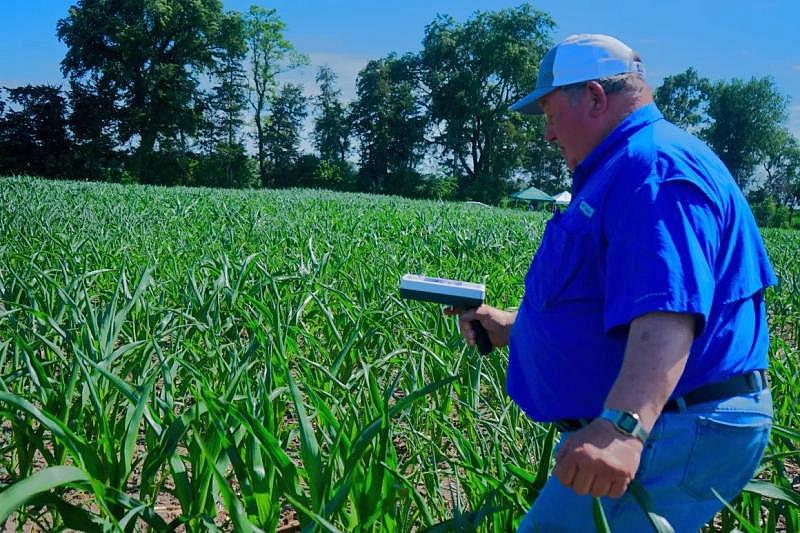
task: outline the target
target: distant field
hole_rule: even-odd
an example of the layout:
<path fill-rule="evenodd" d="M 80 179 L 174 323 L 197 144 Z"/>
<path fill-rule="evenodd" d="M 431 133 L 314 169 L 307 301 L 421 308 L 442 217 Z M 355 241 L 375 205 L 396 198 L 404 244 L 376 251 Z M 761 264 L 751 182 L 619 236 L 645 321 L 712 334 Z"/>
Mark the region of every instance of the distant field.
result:
<path fill-rule="evenodd" d="M 551 430 L 527 420 L 504 393 L 506 351 L 483 358 L 464 346 L 453 320 L 443 317 L 439 306 L 399 300 L 396 287 L 402 273 L 415 272 L 487 282 L 487 301 L 499 307 L 515 307 L 522 294 L 522 279 L 545 227 L 543 214 L 467 205 L 305 190 L 241 191 L 50 182 L 29 178 L 1 178 L 0 183 L 0 523 L 52 529 L 152 528 L 156 530 L 294 530 L 315 524 L 322 530 L 412 531 L 431 527 L 507 531 L 521 518 L 550 467 Z M 782 285 L 768 292 L 777 427 L 758 482 L 715 522 L 720 530 L 746 529 L 735 514 L 770 531 L 800 531 L 798 472 L 800 369 L 800 231 L 764 230 L 764 235 Z"/>

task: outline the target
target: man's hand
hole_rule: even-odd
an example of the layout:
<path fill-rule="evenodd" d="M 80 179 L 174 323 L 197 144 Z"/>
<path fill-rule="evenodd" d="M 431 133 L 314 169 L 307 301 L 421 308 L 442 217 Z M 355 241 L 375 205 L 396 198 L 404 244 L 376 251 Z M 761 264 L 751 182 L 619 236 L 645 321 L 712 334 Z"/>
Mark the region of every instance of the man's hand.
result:
<path fill-rule="evenodd" d="M 466 311 L 460 308 L 449 307 L 444 309 L 445 316 L 459 315 L 459 328 L 467 344 L 474 345 L 476 341 L 475 333 L 470 323 L 473 320 L 478 320 L 486 330 L 494 347 L 500 347 L 508 345 L 512 327 L 516 317 L 516 312 L 510 312 L 497 309 L 487 305 L 481 305 L 480 307 Z"/>
<path fill-rule="evenodd" d="M 571 488 L 579 495 L 591 494 L 596 497 L 608 496 L 617 499 L 624 494 L 630 481 L 634 478 L 639 465 L 643 444 L 637 438 L 625 435 L 616 430 L 610 421 L 598 419 L 571 435 L 564 443 L 557 454 L 554 475 L 566 486 Z"/>

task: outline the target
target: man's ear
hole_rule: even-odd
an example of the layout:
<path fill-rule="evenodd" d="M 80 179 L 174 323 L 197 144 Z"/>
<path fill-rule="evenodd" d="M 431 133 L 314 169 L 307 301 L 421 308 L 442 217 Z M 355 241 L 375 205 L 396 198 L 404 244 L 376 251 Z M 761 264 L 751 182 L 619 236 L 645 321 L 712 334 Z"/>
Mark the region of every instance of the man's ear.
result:
<path fill-rule="evenodd" d="M 590 108 L 590 114 L 593 116 L 601 116 L 608 108 L 608 96 L 601 85 L 596 81 L 587 81 L 587 87 L 589 91 L 591 105 Z"/>

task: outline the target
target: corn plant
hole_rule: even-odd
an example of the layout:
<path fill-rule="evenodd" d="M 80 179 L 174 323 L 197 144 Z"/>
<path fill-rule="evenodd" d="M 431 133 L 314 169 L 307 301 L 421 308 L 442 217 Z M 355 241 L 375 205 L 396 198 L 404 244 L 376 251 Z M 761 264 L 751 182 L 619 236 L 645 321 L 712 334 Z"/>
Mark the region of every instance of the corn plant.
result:
<path fill-rule="evenodd" d="M 57 182 L 18 177 L 0 179 L 0 519 L 8 528 L 183 531 L 273 531 L 289 528 L 307 531 L 500 531 L 513 529 L 536 497 L 550 472 L 555 430 L 529 421 L 505 394 L 506 351 L 483 357 L 464 345 L 454 323 L 435 306 L 398 299 L 397 284 L 402 273 L 415 272 L 487 282 L 489 302 L 499 307 L 515 307 L 522 295 L 522 277 L 541 237 L 546 215 L 458 204 L 306 190 L 242 191 Z M 800 304 L 797 231 L 767 230 L 763 234 L 782 283 L 766 293 L 772 337 L 770 378 L 775 401 L 775 430 L 757 478 L 706 527 L 707 531 L 773 530 L 800 528 L 796 473 L 800 432 L 798 419 Z M 595 523 L 604 531 L 604 519 L 599 512 Z"/>

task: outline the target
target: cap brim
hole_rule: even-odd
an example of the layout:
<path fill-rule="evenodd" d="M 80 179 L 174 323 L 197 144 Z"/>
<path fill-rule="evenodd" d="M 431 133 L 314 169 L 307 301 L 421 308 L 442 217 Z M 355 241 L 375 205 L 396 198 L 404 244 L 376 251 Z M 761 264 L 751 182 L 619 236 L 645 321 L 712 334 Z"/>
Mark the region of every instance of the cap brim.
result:
<path fill-rule="evenodd" d="M 545 113 L 538 102 L 539 99 L 556 89 L 556 87 L 543 87 L 535 89 L 535 90 L 511 105 L 508 109 L 524 114 L 536 115 Z"/>

